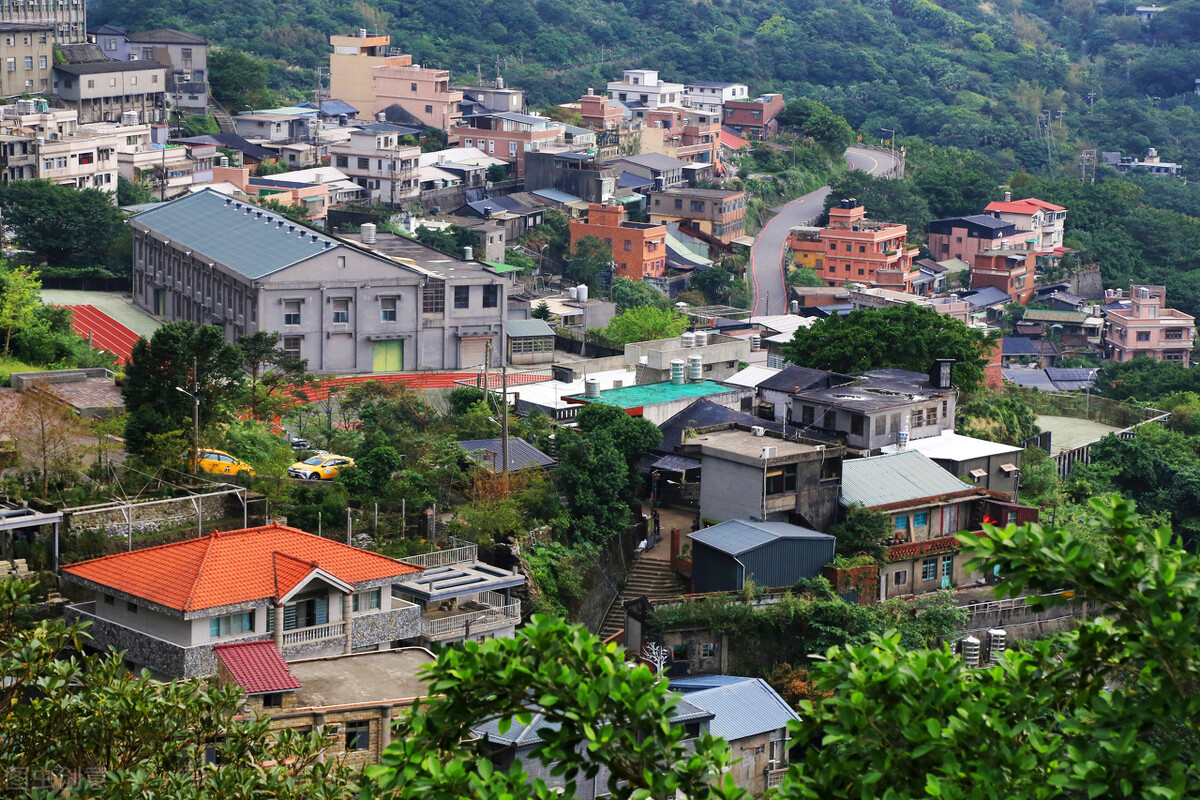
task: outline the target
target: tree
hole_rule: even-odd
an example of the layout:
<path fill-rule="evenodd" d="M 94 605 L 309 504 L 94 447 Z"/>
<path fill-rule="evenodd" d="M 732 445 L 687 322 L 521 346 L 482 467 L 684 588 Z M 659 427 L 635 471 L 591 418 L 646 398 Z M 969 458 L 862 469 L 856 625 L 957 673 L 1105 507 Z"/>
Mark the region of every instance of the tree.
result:
<path fill-rule="evenodd" d="M 1097 372 L 1094 384 L 1097 391 L 1105 397 L 1122 401 L 1136 398 L 1144 402 L 1152 402 L 1159 397 L 1180 392 L 1200 392 L 1200 367 L 1184 367 L 1177 362 L 1159 361 L 1147 356 L 1139 356 L 1127 362 L 1105 362 Z"/>
<path fill-rule="evenodd" d="M 555 796 L 540 780 L 536 790 L 518 761 L 509 769 L 492 768 L 487 741 L 470 735 L 472 729 L 494 723 L 503 734 L 514 724 L 528 725 L 537 714 L 539 742 L 532 754 L 566 781 L 564 797 L 574 797 L 579 778 L 594 778 L 600 766 L 608 770 L 607 790 L 616 798 L 647 797 L 739 800 L 747 795 L 734 786 L 730 775 L 719 777 L 731 758 L 727 744 L 706 734 L 698 739 L 695 751 L 684 744 L 684 728 L 669 723 L 669 715 L 679 700 L 668 691 L 667 683 L 645 666 L 631 666 L 616 647 L 601 645 L 597 636 L 553 618 L 537 615 L 511 639 L 494 639 L 443 650 L 427 675 L 431 701 L 402 719 L 379 767 L 368 767 L 365 796 L 408 798 L 522 798 Z"/>
<path fill-rule="evenodd" d="M 239 335 L 237 345 L 242 357 L 242 366 L 249 375 L 249 395 L 251 416 L 261 420 L 260 405 L 271 400 L 274 394 L 286 386 L 304 383 L 307 370 L 307 360 L 295 358 L 280 347 L 278 332 L 258 331 L 252 334 Z M 271 403 L 270 413 L 274 415 L 280 410 Z"/>
<path fill-rule="evenodd" d="M 128 234 L 120 211 L 112 204 L 110 195 L 95 189 L 79 189 L 53 184 L 45 180 L 19 180 L 0 186 L 0 209 L 6 226 L 11 227 L 20 246 L 32 251 L 52 266 L 72 268 L 96 267 L 106 264 L 111 249 L 119 238 Z M 121 264 L 121 269 L 128 270 L 129 264 Z"/>
<path fill-rule="evenodd" d="M 785 107 L 776 118 L 781 129 L 792 131 L 800 135 L 812 138 L 831 156 L 838 157 L 854 142 L 854 131 L 844 118 L 831 111 L 829 107 L 820 102 L 804 98 L 796 98 L 788 101 Z"/>
<path fill-rule="evenodd" d="M 68 796 L 93 800 L 136 797 L 151 800 L 220 800 L 233 797 L 269 797 L 284 800 L 350 800 L 350 771 L 335 759 L 324 759 L 325 736 L 319 731 L 300 736 L 293 731 L 269 732 L 270 720 L 241 717 L 244 697 L 240 687 L 220 687 L 197 680 L 162 682 L 128 672 L 119 654 L 91 655 L 81 649 L 88 640 L 85 624 L 65 625 L 61 618 L 23 625 L 30 598 L 28 583 L 9 577 L 0 581 L 0 656 L 0 703 L 4 709 L 4 747 L 0 748 L 0 793 L 33 798 Z M 43 782 L 62 786 L 56 792 L 38 788 Z M 216 764 L 210 764 L 205 752 L 211 748 Z"/>
<path fill-rule="evenodd" d="M 117 202 L 120 207 L 155 202 L 159 200 L 148 188 L 119 176 L 117 182 Z"/>
<path fill-rule="evenodd" d="M 956 415 L 956 428 L 959 433 L 977 438 L 1013 445 L 1020 444 L 1041 432 L 1037 422 L 1037 415 L 1030 406 L 1017 397 L 990 395 L 976 398 L 959 406 Z"/>
<path fill-rule="evenodd" d="M 268 68 L 265 62 L 238 49 L 219 47 L 211 50 L 208 55 L 211 88 L 214 95 L 223 105 L 235 113 L 247 104 L 253 106 L 268 96 L 267 80 Z"/>
<path fill-rule="evenodd" d="M 601 272 L 610 268 L 613 260 L 611 245 L 594 236 L 585 236 L 576 241 L 567 258 L 567 266 L 564 277 L 574 283 L 585 284 L 594 287 Z"/>
<path fill-rule="evenodd" d="M 813 268 L 805 266 L 788 270 L 786 278 L 787 286 L 808 287 L 821 287 L 825 286 L 824 280 L 817 274 Z"/>
<path fill-rule="evenodd" d="M 7 357 L 12 353 L 10 347 L 13 333 L 27 328 L 35 322 L 37 311 L 41 304 L 40 296 L 41 284 L 37 271 L 21 267 L 11 267 L 6 264 L 0 264 L 0 328 L 4 333 L 3 355 Z"/>
<path fill-rule="evenodd" d="M 845 519 L 831 527 L 829 532 L 836 538 L 836 550 L 839 555 L 851 556 L 861 552 L 877 559 L 883 558 L 885 541 L 890 539 L 893 533 L 892 518 L 880 512 L 861 508 L 851 508 Z"/>
<path fill-rule="evenodd" d="M 688 326 L 687 318 L 675 311 L 645 306 L 630 309 L 611 320 L 603 332 L 605 338 L 613 347 L 620 347 L 627 343 L 669 338 L 680 335 Z"/>
<path fill-rule="evenodd" d="M 824 202 L 826 212 L 842 199 L 856 197 L 860 205 L 864 206 L 869 219 L 886 221 L 907 225 L 910 237 L 920 236 L 933 218 L 925 199 L 918 190 L 912 179 L 891 179 L 873 176 L 861 170 L 851 170 L 843 173 L 831 182 L 831 191 Z"/>
<path fill-rule="evenodd" d="M 718 264 L 705 269 L 694 272 L 691 278 L 690 287 L 701 292 L 710 304 L 729 304 L 735 285 L 735 277 L 732 271 L 726 266 Z"/>
<path fill-rule="evenodd" d="M 82 426 L 76 413 L 51 393 L 43 382 L 21 393 L 15 418 L 8 432 L 19 445 L 23 455 L 34 462 L 41 481 L 41 493 L 44 498 L 48 496 L 51 478 L 75 472 L 80 462 L 80 449 L 76 440 L 82 433 Z"/>
<path fill-rule="evenodd" d="M 647 306 L 658 308 L 667 308 L 670 301 L 663 293 L 651 285 L 624 277 L 619 277 L 614 280 L 611 291 L 611 299 L 616 305 L 618 314 L 632 308 Z"/>
<path fill-rule="evenodd" d="M 199 383 L 199 409 L 201 430 L 228 415 L 227 400 L 236 396 L 244 379 L 242 353 L 237 346 L 225 343 L 222 328 L 215 326 L 201 326 L 189 321 L 175 321 L 160 327 L 150 339 L 138 338 L 126 367 L 126 379 L 122 392 L 128 416 L 125 432 L 128 451 L 143 455 L 151 434 L 161 434 L 176 430 L 191 430 L 194 401 L 175 387 L 192 392 L 195 381 Z"/>
<path fill-rule="evenodd" d="M 548 322 L 552 317 L 552 313 L 546 300 L 541 300 L 530 312 L 531 317 L 535 319 L 540 319 Z"/>
<path fill-rule="evenodd" d="M 844 317 L 834 316 L 819 321 L 809 328 L 800 328 L 782 350 L 785 359 L 799 366 L 843 372 L 856 372 L 886 367 L 892 367 L 927 373 L 937 358 L 954 359 L 953 382 L 968 395 L 983 386 L 985 368 L 998 335 L 993 332 L 983 332 L 927 307 L 905 304 L 878 309 L 859 309 Z"/>

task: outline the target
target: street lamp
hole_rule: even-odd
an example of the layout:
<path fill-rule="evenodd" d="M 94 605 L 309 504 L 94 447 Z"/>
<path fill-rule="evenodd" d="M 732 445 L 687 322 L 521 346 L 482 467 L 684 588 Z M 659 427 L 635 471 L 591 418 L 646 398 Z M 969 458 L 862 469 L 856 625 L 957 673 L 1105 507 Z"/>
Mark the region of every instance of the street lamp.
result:
<path fill-rule="evenodd" d="M 895 136 L 896 132 L 895 129 L 880 128 L 881 131 L 891 134 L 889 141 L 891 154 L 893 161 L 893 169 L 895 165 Z"/>

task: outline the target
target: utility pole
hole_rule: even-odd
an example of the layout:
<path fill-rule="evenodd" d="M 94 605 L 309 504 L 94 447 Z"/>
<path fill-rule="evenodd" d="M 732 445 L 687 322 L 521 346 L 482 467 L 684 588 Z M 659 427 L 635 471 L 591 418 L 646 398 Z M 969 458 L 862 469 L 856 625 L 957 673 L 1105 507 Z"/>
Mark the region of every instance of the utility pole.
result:
<path fill-rule="evenodd" d="M 508 497 L 509 483 L 508 475 L 509 471 L 508 451 L 509 439 L 509 427 L 507 395 L 507 366 L 505 361 L 502 357 L 501 370 L 501 382 L 502 394 L 501 411 L 502 417 L 501 421 L 502 429 L 501 454 L 502 466 L 502 477 L 505 496 Z"/>

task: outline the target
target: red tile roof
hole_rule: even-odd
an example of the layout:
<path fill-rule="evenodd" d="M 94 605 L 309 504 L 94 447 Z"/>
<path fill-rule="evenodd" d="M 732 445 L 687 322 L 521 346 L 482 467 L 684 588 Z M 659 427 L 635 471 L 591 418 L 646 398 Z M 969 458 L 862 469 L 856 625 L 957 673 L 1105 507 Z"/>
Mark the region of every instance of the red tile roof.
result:
<path fill-rule="evenodd" d="M 725 147 L 738 151 L 750 145 L 748 140 L 729 130 L 723 128 L 720 133 L 720 144 Z"/>
<path fill-rule="evenodd" d="M 1033 214 L 1039 210 L 1048 211 L 1066 211 L 1064 207 L 1034 198 L 1028 198 L 1009 202 L 995 201 L 989 203 L 985 210 L 1023 214 Z"/>
<path fill-rule="evenodd" d="M 946 552 L 958 549 L 960 545 L 954 536 L 946 536 L 928 540 L 899 544 L 886 551 L 884 560 L 891 562 L 914 558 L 926 554 Z"/>
<path fill-rule="evenodd" d="M 212 534 L 208 536 L 160 546 L 106 556 L 65 567 L 66 575 L 182 612 L 186 612 L 281 597 L 287 591 L 315 567 L 348 584 L 420 572 L 417 568 L 369 551 L 362 550 L 289 527 L 274 525 Z"/>
<path fill-rule="evenodd" d="M 254 641 L 215 645 L 213 649 L 217 657 L 227 668 L 237 683 L 243 687 L 247 694 L 257 694 L 287 691 L 301 688 L 302 683 L 291 674 L 280 652 L 271 640 Z"/>

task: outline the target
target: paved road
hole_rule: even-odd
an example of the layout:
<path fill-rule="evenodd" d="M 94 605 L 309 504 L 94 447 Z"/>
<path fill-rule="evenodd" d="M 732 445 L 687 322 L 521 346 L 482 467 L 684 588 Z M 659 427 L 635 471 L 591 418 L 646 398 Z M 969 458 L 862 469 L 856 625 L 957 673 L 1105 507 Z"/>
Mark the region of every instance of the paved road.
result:
<path fill-rule="evenodd" d="M 783 255 L 789 231 L 793 227 L 805 224 L 820 215 L 830 187 L 826 186 L 798 198 L 777 209 L 778 213 L 759 232 L 751 251 L 749 274 L 753 314 L 760 315 L 786 313 L 786 296 L 784 284 Z M 889 154 L 852 146 L 846 153 L 847 160 L 853 168 L 864 170 L 872 174 L 879 174 L 892 169 L 896 162 Z"/>

